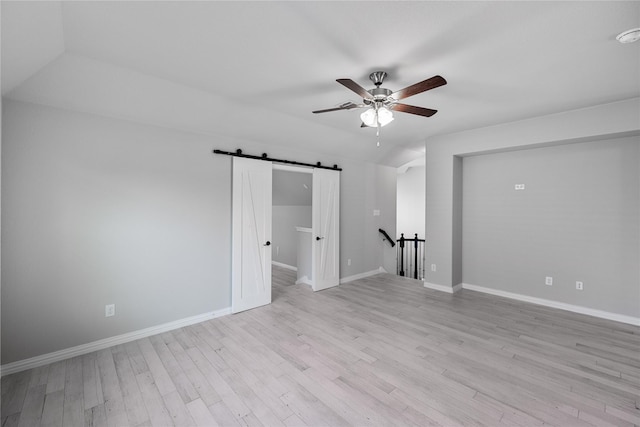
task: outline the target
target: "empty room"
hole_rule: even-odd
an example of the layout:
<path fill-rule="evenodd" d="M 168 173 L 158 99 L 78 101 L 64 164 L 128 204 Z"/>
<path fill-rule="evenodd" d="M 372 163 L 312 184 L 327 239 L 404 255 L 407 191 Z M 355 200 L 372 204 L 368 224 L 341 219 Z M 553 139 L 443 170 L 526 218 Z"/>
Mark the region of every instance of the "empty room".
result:
<path fill-rule="evenodd" d="M 1 163 L 0 426 L 44 426 L 629 426 L 640 425 L 640 1 L 5 1 L 1 2 Z"/>

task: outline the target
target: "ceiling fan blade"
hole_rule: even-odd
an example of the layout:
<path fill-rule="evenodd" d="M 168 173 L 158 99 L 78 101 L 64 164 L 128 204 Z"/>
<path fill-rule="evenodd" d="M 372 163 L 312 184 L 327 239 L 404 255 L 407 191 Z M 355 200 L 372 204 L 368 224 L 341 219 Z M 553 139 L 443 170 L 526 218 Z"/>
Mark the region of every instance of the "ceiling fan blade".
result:
<path fill-rule="evenodd" d="M 322 113 L 335 111 L 344 110 L 349 110 L 355 108 L 359 108 L 363 106 L 351 102 L 347 102 L 345 103 L 340 105 L 340 106 L 332 108 L 320 110 L 316 110 L 311 113 Z"/>
<path fill-rule="evenodd" d="M 372 95 L 365 89 L 354 81 L 350 79 L 337 79 L 336 81 L 359 95 L 365 99 L 372 99 Z"/>
<path fill-rule="evenodd" d="M 329 112 L 343 110 L 347 109 L 348 108 L 336 107 L 335 108 L 331 108 L 327 109 L 319 110 L 312 111 L 312 113 L 316 114 L 320 113 L 324 113 Z"/>
<path fill-rule="evenodd" d="M 435 114 L 437 110 L 430 109 L 422 107 L 414 106 L 400 103 L 396 103 L 389 107 L 391 109 L 395 111 L 403 112 L 422 116 L 429 117 Z"/>
<path fill-rule="evenodd" d="M 447 84 L 446 80 L 442 77 L 438 75 L 433 77 L 412 85 L 400 90 L 393 93 L 390 96 L 397 100 L 403 99 L 438 87 Z"/>

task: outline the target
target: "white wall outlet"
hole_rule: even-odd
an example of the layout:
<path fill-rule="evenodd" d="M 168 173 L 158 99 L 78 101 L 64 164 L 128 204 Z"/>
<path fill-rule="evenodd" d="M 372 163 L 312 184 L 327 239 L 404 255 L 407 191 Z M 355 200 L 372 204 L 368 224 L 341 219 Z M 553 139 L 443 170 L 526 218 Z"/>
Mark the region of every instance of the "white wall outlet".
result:
<path fill-rule="evenodd" d="M 553 284 L 553 279 L 554 278 L 546 276 L 548 277 L 545 278 L 545 285 L 552 286 Z"/>
<path fill-rule="evenodd" d="M 525 190 L 525 184 L 515 184 L 515 190 Z"/>
<path fill-rule="evenodd" d="M 583 282 L 579 281 L 576 281 L 576 290 L 583 290 Z"/>
<path fill-rule="evenodd" d="M 347 265 L 350 266 L 351 266 L 351 259 L 348 259 L 347 261 Z"/>
<path fill-rule="evenodd" d="M 374 209 L 373 212 L 373 216 L 380 216 L 380 210 L 378 209 Z"/>
<path fill-rule="evenodd" d="M 431 264 L 431 271 L 434 272 L 436 271 L 436 264 Z"/>
<path fill-rule="evenodd" d="M 115 304 L 110 304 L 105 306 L 105 317 L 110 317 L 115 316 Z"/>

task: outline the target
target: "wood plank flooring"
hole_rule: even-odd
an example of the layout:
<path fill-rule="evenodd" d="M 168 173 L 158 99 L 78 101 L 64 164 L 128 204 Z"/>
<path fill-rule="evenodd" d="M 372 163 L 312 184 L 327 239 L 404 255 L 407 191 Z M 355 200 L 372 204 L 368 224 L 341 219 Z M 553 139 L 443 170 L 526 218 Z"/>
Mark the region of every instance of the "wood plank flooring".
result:
<path fill-rule="evenodd" d="M 454 296 L 423 288 L 420 282 L 382 274 L 314 294 L 306 285 L 294 285 L 295 273 L 274 266 L 273 304 L 11 375 L 2 379 L 1 426 L 13 426 L 349 426 L 505 425 L 516 426 L 640 426 L 640 328 L 633 326 L 464 290 Z"/>

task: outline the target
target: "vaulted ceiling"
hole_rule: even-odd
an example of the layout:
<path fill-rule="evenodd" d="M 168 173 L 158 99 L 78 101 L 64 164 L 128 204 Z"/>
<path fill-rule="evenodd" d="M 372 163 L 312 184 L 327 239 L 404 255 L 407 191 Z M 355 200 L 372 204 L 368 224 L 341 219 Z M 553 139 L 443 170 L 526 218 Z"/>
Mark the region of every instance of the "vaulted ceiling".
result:
<path fill-rule="evenodd" d="M 624 30 L 640 26 L 640 1 L 516 2 L 185 2 L 2 2 L 2 95 L 13 99 L 216 136 L 221 135 L 398 166 L 423 155 L 424 141 L 433 135 L 450 133 L 636 97 L 640 96 L 640 43 L 620 45 L 614 37 Z M 396 90 L 438 74 L 446 78 L 448 85 L 408 98 L 402 102 L 440 110 L 431 119 L 397 112 L 395 121 L 381 129 L 381 147 L 376 147 L 375 128 L 360 128 L 359 109 L 314 115 L 311 110 L 334 107 L 347 101 L 360 102 L 359 97 L 334 81 L 338 78 L 351 78 L 367 89 L 372 87 L 367 75 L 376 70 L 385 70 L 389 75 L 383 86 Z"/>

